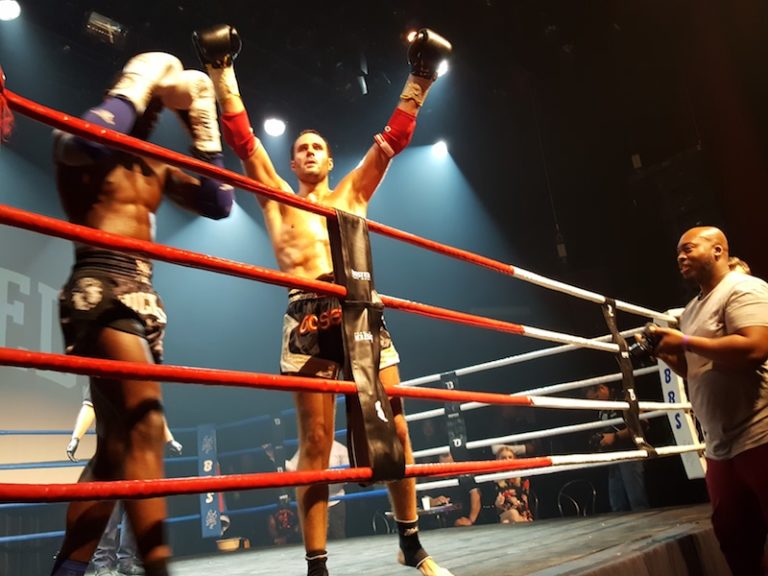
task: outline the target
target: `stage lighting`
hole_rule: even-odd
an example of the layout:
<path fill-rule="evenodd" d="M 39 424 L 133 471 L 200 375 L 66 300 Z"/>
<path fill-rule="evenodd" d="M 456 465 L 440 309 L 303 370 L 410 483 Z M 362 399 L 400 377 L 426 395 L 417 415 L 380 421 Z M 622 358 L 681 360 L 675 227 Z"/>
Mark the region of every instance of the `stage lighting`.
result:
<path fill-rule="evenodd" d="M 108 17 L 94 11 L 89 13 L 86 23 L 85 30 L 86 34 L 100 42 L 108 44 L 119 49 L 124 47 L 128 33 L 127 28 L 120 23 Z"/>
<path fill-rule="evenodd" d="M 436 158 L 441 159 L 448 155 L 448 151 L 447 142 L 441 140 L 432 145 L 432 153 Z"/>
<path fill-rule="evenodd" d="M 269 118 L 264 121 L 264 129 L 267 134 L 274 137 L 282 136 L 286 130 L 286 126 L 285 122 L 279 119 L 275 118 Z"/>
<path fill-rule="evenodd" d="M 0 0 L 0 21 L 8 21 L 13 20 L 19 17 L 21 10 L 18 0 Z"/>

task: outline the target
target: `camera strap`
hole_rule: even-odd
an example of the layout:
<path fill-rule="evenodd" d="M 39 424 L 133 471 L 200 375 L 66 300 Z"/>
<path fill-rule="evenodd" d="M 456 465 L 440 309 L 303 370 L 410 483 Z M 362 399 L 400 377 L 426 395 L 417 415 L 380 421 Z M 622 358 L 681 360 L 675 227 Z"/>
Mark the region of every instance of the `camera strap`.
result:
<path fill-rule="evenodd" d="M 624 400 L 629 403 L 629 408 L 623 411 L 623 418 L 637 448 L 648 451 L 650 456 L 656 456 L 656 451 L 645 439 L 639 416 L 639 407 L 635 389 L 634 370 L 629 353 L 629 348 L 625 339 L 621 336 L 616 323 L 616 304 L 614 299 L 606 298 L 601 307 L 605 321 L 612 336 L 613 342 L 618 345 L 619 351 L 616 357 L 622 376 L 622 383 L 624 394 Z"/>

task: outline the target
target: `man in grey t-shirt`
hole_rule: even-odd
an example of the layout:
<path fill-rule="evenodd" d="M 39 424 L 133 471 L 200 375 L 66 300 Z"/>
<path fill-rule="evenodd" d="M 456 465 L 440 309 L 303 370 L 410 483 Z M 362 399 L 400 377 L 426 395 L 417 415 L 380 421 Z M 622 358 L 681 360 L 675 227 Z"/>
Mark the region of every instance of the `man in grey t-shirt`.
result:
<path fill-rule="evenodd" d="M 683 234 L 677 247 L 679 268 L 684 278 L 697 284 L 701 291 L 686 307 L 680 320 L 680 331 L 667 328 L 655 329 L 660 338 L 655 354 L 688 381 L 689 393 L 695 414 L 703 429 L 706 445 L 707 469 L 706 482 L 713 509 L 712 523 L 723 552 L 734 575 L 762 575 L 763 552 L 768 532 L 768 285 L 762 279 L 728 270 L 728 241 L 721 230 L 711 227 L 696 227 Z"/>

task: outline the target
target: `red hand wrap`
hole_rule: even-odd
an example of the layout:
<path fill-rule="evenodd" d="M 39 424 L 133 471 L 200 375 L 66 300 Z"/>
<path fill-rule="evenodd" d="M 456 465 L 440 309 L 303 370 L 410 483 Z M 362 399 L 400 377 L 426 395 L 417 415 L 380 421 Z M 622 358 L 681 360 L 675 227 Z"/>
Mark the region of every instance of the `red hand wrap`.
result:
<path fill-rule="evenodd" d="M 225 141 L 242 160 L 246 160 L 253 154 L 257 147 L 257 142 L 255 137 L 246 111 L 242 110 L 241 112 L 235 113 L 223 113 L 221 116 L 223 137 Z"/>
<path fill-rule="evenodd" d="M 392 157 L 402 151 L 410 142 L 414 132 L 416 123 L 416 116 L 408 113 L 397 107 L 388 122 L 383 132 L 375 135 L 374 140 L 381 148 L 387 156 Z"/>

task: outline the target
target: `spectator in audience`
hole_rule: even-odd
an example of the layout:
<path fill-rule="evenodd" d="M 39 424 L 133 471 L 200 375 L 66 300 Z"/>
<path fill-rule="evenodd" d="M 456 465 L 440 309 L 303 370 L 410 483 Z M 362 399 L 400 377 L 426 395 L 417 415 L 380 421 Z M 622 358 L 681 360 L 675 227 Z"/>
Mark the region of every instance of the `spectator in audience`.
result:
<path fill-rule="evenodd" d="M 649 508 L 648 496 L 646 491 L 644 461 L 623 461 L 608 467 L 609 502 L 612 511 L 634 511 Z M 602 451 L 617 450 L 634 450 L 636 447 L 629 430 L 624 424 L 607 427 L 602 431 L 595 434 L 590 441 L 591 448 Z M 587 389 L 586 394 L 587 399 L 608 401 L 617 399 L 617 388 L 613 389 L 604 384 L 598 384 Z M 620 417 L 622 412 L 614 410 L 604 410 L 599 413 L 600 420 L 607 420 Z"/>
<path fill-rule="evenodd" d="M 500 523 L 532 522 L 533 514 L 530 507 L 530 480 L 518 477 L 505 478 L 491 483 L 491 494 L 493 505 Z M 517 458 L 513 446 L 500 446 L 496 453 L 496 459 L 501 460 L 511 460 Z"/>
<path fill-rule="evenodd" d="M 735 256 L 731 256 L 728 260 L 728 266 L 730 271 L 739 272 L 744 274 L 751 275 L 751 270 L 749 266 L 746 262 Z"/>
<path fill-rule="evenodd" d="M 446 513 L 445 521 L 448 525 L 459 526 L 471 526 L 477 523 L 482 509 L 482 500 L 479 487 L 475 485 L 473 479 L 464 477 L 460 479 L 459 486 L 444 488 L 437 494 L 429 494 L 431 508 L 451 504 L 456 508 Z M 449 453 L 439 455 L 439 463 L 454 463 L 453 456 Z"/>

